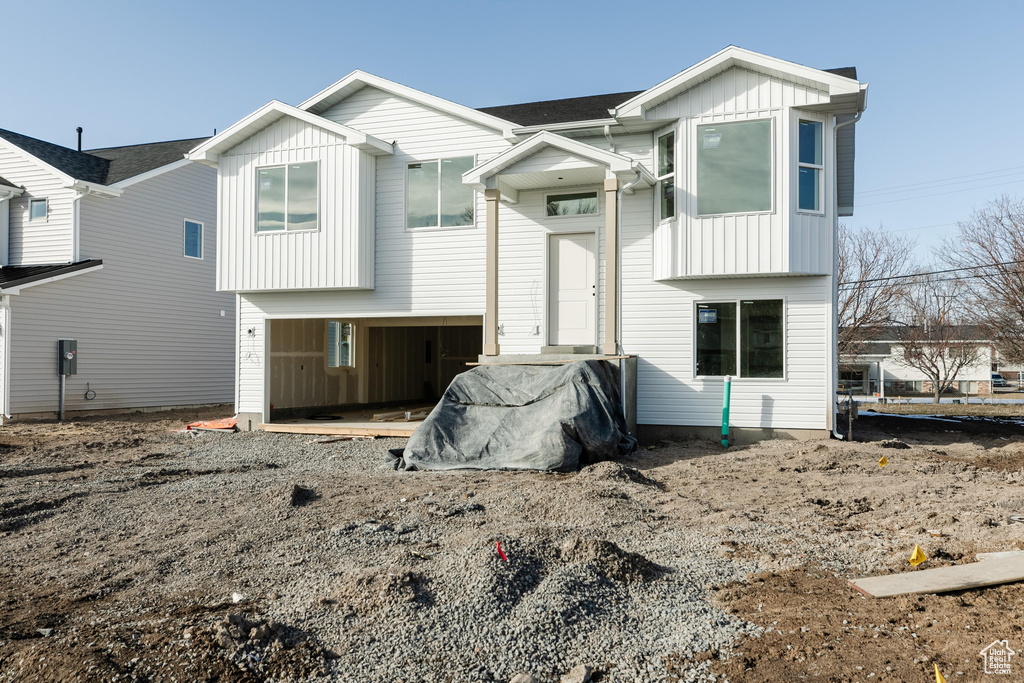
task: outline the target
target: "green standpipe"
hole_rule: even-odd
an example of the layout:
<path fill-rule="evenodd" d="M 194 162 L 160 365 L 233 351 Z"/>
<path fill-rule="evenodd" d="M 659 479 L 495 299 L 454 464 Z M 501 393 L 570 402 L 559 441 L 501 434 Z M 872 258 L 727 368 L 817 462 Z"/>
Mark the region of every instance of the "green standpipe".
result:
<path fill-rule="evenodd" d="M 722 435 L 721 443 L 725 447 L 729 447 L 729 418 L 731 387 L 731 376 L 724 376 L 723 398 Z"/>

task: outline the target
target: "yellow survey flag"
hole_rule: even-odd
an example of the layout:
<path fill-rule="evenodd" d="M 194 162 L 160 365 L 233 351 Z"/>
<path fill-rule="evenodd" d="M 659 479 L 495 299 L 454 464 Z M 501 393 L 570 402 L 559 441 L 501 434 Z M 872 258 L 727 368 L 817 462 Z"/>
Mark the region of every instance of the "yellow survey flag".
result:
<path fill-rule="evenodd" d="M 885 467 L 888 463 L 887 457 L 883 455 L 879 460 L 878 463 L 880 467 Z"/>
<path fill-rule="evenodd" d="M 916 566 L 928 559 L 922 550 L 919 545 L 915 545 L 914 550 L 909 560 L 909 561 L 912 566 Z"/>
<path fill-rule="evenodd" d="M 946 683 L 946 679 L 942 676 L 937 667 L 937 663 L 932 663 L 934 664 L 936 683 Z"/>

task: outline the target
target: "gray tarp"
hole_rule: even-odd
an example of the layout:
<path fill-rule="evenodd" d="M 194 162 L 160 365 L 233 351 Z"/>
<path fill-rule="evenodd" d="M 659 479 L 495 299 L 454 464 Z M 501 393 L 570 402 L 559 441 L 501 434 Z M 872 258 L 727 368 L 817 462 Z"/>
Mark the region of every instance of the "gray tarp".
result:
<path fill-rule="evenodd" d="M 440 402 L 410 438 L 404 451 L 393 451 L 395 469 L 415 470 L 476 469 L 520 469 L 573 471 L 586 464 L 615 458 L 635 450 L 637 441 L 627 432 L 619 398 L 618 367 L 606 361 L 588 360 L 553 366 L 517 365 L 481 365 L 457 376 L 448 388 Z"/>

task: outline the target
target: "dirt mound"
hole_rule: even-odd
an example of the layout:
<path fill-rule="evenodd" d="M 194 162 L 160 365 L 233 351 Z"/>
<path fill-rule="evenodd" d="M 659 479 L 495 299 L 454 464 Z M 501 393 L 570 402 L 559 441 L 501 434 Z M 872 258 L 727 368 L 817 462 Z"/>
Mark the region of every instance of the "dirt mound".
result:
<path fill-rule="evenodd" d="M 597 539 L 572 538 L 563 543 L 560 549 L 560 557 L 563 562 L 575 564 L 590 564 L 600 574 L 610 579 L 625 582 L 654 579 L 662 573 L 661 568 L 640 555 L 623 550 L 613 542 Z"/>
<path fill-rule="evenodd" d="M 581 469 L 577 477 L 585 481 L 628 482 L 648 486 L 660 488 L 661 483 L 646 476 L 638 470 L 614 461 L 604 461 Z"/>
<path fill-rule="evenodd" d="M 371 568 L 361 572 L 343 584 L 331 599 L 338 604 L 342 609 L 359 616 L 372 615 L 399 605 L 415 603 L 428 603 L 427 580 L 422 574 L 406 569 L 391 569 Z"/>
<path fill-rule="evenodd" d="M 900 449 L 909 449 L 910 445 L 896 438 L 882 441 L 879 445 L 883 448 Z"/>

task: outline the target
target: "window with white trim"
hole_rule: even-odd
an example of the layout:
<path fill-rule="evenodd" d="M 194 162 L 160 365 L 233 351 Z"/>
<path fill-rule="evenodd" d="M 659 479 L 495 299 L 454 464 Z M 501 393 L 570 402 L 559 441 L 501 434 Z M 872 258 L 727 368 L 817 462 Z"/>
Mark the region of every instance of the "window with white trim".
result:
<path fill-rule="evenodd" d="M 353 324 L 346 322 L 329 320 L 327 324 L 327 365 L 332 368 L 343 367 L 352 367 L 354 364 L 352 344 L 353 336 Z"/>
<path fill-rule="evenodd" d="M 202 249 L 203 245 L 203 223 L 186 219 L 184 221 L 184 256 L 198 259 L 203 259 Z"/>
<path fill-rule="evenodd" d="M 474 166 L 474 158 L 470 156 L 409 163 L 407 167 L 406 188 L 406 228 L 474 226 L 474 191 L 462 183 L 462 175 Z"/>
<path fill-rule="evenodd" d="M 48 214 L 48 200 L 44 198 L 42 199 L 29 199 L 29 221 L 46 221 Z"/>
<path fill-rule="evenodd" d="M 822 147 L 822 122 L 799 120 L 798 147 L 798 210 L 809 212 L 822 212 L 822 182 L 824 174 Z"/>
<path fill-rule="evenodd" d="M 596 191 L 565 194 L 550 194 L 546 196 L 546 212 L 548 217 L 594 214 L 598 214 L 598 199 Z"/>
<path fill-rule="evenodd" d="M 772 119 L 758 119 L 697 126 L 697 202 L 699 215 L 766 212 L 772 210 Z"/>
<path fill-rule="evenodd" d="M 257 168 L 257 232 L 316 230 L 318 226 L 318 161 Z"/>
<path fill-rule="evenodd" d="M 658 170 L 657 189 L 657 196 L 659 200 L 659 211 L 660 221 L 675 217 L 675 185 L 674 178 L 675 132 L 671 131 L 658 137 L 657 144 L 657 166 Z"/>
<path fill-rule="evenodd" d="M 784 305 L 781 299 L 767 300 L 749 300 L 718 302 L 698 302 L 696 306 L 695 375 L 700 376 L 717 376 L 730 375 L 748 378 L 782 378 L 784 374 Z"/>

